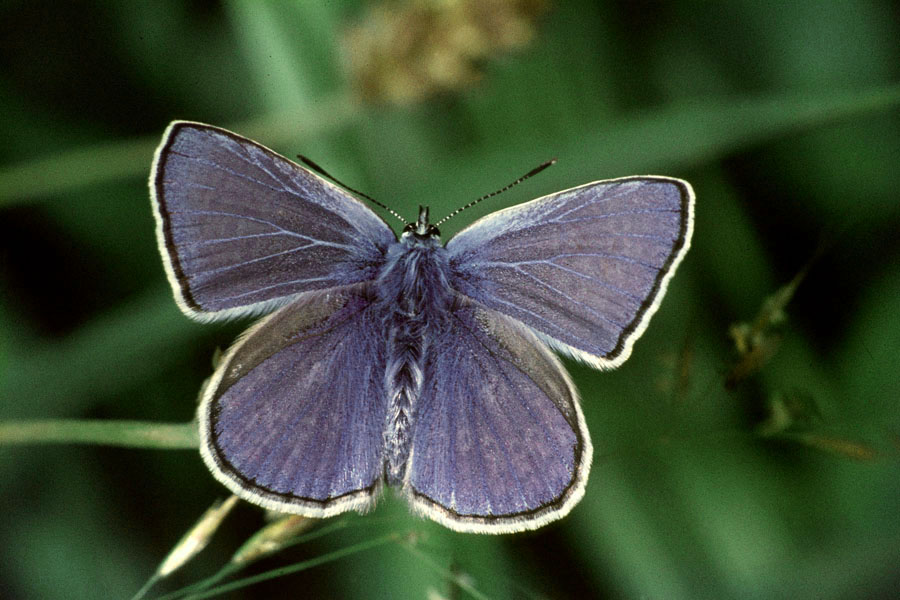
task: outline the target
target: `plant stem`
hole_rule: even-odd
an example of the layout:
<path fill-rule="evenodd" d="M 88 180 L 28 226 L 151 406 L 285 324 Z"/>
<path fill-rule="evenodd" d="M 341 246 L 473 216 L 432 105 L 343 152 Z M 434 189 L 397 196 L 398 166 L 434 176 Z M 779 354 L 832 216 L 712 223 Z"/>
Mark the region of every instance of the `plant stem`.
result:
<path fill-rule="evenodd" d="M 131 421 L 75 419 L 61 419 L 57 420 L 29 420 L 0 422 L 0 445 L 57 443 L 107 445 L 125 447 L 164 449 L 196 449 L 198 445 L 196 425 L 192 422 L 184 423 L 166 423 Z"/>

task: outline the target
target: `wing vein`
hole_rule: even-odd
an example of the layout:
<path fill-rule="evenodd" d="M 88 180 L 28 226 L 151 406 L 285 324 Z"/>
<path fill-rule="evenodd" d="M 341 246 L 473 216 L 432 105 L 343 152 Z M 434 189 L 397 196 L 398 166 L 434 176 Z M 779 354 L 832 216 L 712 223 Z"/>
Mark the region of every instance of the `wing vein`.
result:
<path fill-rule="evenodd" d="M 175 150 L 170 150 L 170 153 L 184 158 L 188 160 L 192 160 L 200 163 L 210 168 L 225 172 L 234 177 L 245 180 L 279 193 L 285 191 L 283 188 L 279 189 L 251 176 L 237 172 L 223 165 L 218 164 L 214 162 L 197 156 L 193 156 L 182 153 Z"/>
<path fill-rule="evenodd" d="M 230 217 L 241 220 L 247 220 L 253 222 L 267 225 L 273 228 L 276 232 L 308 241 L 316 245 L 329 246 L 342 249 L 348 252 L 352 253 L 353 249 L 349 245 L 321 240 L 293 231 L 281 227 L 272 222 L 265 219 L 223 211 L 201 210 L 183 210 L 179 211 L 171 211 L 172 213 L 193 214 Z"/>
<path fill-rule="evenodd" d="M 581 193 L 573 193 L 572 200 L 576 200 L 576 205 L 573 207 L 556 216 L 553 220 L 559 220 L 571 213 L 586 207 L 589 204 L 598 203 L 596 204 L 605 203 L 620 197 L 628 192 L 628 189 L 621 190 L 623 184 L 619 183 L 611 191 L 610 195 L 600 198 L 591 199 L 586 197 L 589 194 Z"/>
<path fill-rule="evenodd" d="M 195 271 L 192 275 L 196 276 L 219 273 L 225 272 L 262 261 L 308 249 L 317 245 L 316 243 L 311 242 L 305 245 L 299 245 L 289 249 L 248 260 L 234 263 L 224 266 L 211 269 L 201 270 Z"/>
<path fill-rule="evenodd" d="M 518 264 L 537 263 L 563 258 L 585 257 L 604 258 L 632 263 L 656 271 L 660 268 L 651 264 L 626 256 L 599 252 L 595 253 L 588 252 L 586 253 L 560 253 L 548 256 L 538 261 L 513 261 L 509 262 L 503 261 L 481 261 L 475 264 L 480 267 L 488 266 L 489 267 L 503 268 Z"/>
<path fill-rule="evenodd" d="M 283 231 L 272 231 L 274 232 L 269 232 L 254 234 L 249 234 L 225 238 L 218 238 L 200 241 L 195 244 L 197 246 L 203 246 L 222 243 L 245 240 L 283 235 L 289 235 L 291 234 Z"/>
<path fill-rule="evenodd" d="M 542 321 L 552 328 L 587 344 L 590 342 L 583 337 L 575 334 L 571 332 L 540 315 L 532 311 L 505 300 L 493 294 L 491 298 L 497 302 L 514 308 L 513 313 L 514 315 L 516 311 L 520 311 L 530 315 L 536 319 Z M 561 338 L 547 335 L 554 339 L 565 339 L 565 337 Z M 591 345 L 586 346 L 591 348 Z"/>
<path fill-rule="evenodd" d="M 334 276 L 323 276 L 319 277 L 300 278 L 293 280 L 277 283 L 247 291 L 239 294 L 224 296 L 219 296 L 223 300 L 231 300 L 258 293 L 267 290 L 299 283 L 309 283 L 321 281 L 334 281 Z"/>
<path fill-rule="evenodd" d="M 607 213 L 600 215 L 592 215 L 563 220 L 561 219 L 555 219 L 551 222 L 562 224 L 596 221 L 618 216 L 647 214 L 660 213 L 680 213 L 680 210 L 674 209 L 643 209 L 639 210 L 628 210 L 611 213 Z"/>

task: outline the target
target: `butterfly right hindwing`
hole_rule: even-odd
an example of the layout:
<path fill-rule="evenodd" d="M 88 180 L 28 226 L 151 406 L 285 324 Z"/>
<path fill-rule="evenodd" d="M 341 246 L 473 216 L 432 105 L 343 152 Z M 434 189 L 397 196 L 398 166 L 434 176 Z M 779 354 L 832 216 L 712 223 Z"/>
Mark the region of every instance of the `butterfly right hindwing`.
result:
<path fill-rule="evenodd" d="M 450 313 L 448 332 L 429 350 L 421 396 L 418 401 L 407 489 L 415 509 L 455 530 L 485 533 L 504 533 L 533 529 L 565 515 L 583 495 L 592 456 L 591 443 L 573 385 L 559 361 L 531 331 L 502 314 L 464 302 Z"/>

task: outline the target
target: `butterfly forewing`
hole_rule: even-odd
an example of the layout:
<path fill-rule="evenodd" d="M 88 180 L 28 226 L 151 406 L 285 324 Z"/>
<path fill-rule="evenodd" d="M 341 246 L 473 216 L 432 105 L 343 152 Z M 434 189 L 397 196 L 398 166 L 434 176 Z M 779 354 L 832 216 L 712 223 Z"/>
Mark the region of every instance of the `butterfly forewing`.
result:
<path fill-rule="evenodd" d="M 693 219 L 693 192 L 687 183 L 677 179 L 650 176 L 624 178 L 585 185 L 493 213 L 471 225 L 447 243 L 454 269 L 453 287 L 481 304 L 511 316 L 532 328 L 558 348 L 599 367 L 614 366 L 624 361 L 665 292 L 666 286 L 689 246 Z"/>
<path fill-rule="evenodd" d="M 174 122 L 168 129 L 156 154 L 150 184 L 157 223 L 158 239 L 168 275 L 180 307 L 188 316 L 207 318 L 257 312 L 300 292 L 346 285 L 371 279 L 383 260 L 384 250 L 397 239 L 385 222 L 356 199 L 307 170 L 250 140 L 211 126 L 187 122 Z"/>
<path fill-rule="evenodd" d="M 384 346 L 379 324 L 373 320 L 369 302 L 356 289 L 346 288 L 333 291 L 309 293 L 271 315 L 248 332 L 226 356 L 207 389 L 199 411 L 202 454 L 215 476 L 240 496 L 269 508 L 312 516 L 325 516 L 371 504 L 380 486 L 382 467 L 382 437 L 387 406 L 384 391 Z"/>
<path fill-rule="evenodd" d="M 532 529 L 566 514 L 582 495 L 590 464 L 591 445 L 573 386 L 558 360 L 532 332 L 504 315 L 465 302 L 451 313 L 449 334 L 431 349 L 425 370 L 424 385 L 418 404 L 407 490 L 416 509 L 451 528 L 462 531 L 500 533 Z"/>

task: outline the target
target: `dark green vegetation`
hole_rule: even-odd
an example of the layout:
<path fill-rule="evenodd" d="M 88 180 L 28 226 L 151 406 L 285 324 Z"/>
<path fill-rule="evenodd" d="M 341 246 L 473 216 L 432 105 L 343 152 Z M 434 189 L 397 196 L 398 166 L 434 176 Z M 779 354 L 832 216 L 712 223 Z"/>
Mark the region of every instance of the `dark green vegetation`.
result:
<path fill-rule="evenodd" d="M 122 598 L 134 594 L 196 518 L 227 491 L 212 479 L 194 450 L 138 449 L 77 444 L 12 445 L 42 435 L 75 443 L 98 430 L 72 421 L 24 429 L 10 420 L 81 419 L 183 423 L 190 420 L 215 347 L 226 347 L 246 323 L 200 326 L 180 315 L 171 297 L 156 247 L 146 184 L 153 149 L 170 119 L 192 119 L 227 127 L 291 156 L 301 152 L 413 220 L 421 203 L 439 217 L 555 156 L 559 164 L 506 194 L 490 199 L 442 227 L 445 239 L 482 214 L 587 181 L 642 173 L 687 178 L 698 193 L 694 243 L 659 311 L 628 362 L 615 372 L 599 373 L 570 362 L 596 449 L 587 496 L 566 519 L 531 534 L 495 537 L 461 535 L 415 518 L 390 493 L 372 515 L 340 517 L 319 536 L 264 560 L 236 577 L 299 563 L 311 567 L 226 597 L 424 598 L 429 588 L 448 597 L 779 598 L 897 598 L 900 533 L 900 112 L 900 22 L 892 2 L 675 2 L 665 6 L 626 2 L 559 2 L 541 9 L 533 2 L 479 4 L 494 12 L 469 19 L 463 2 L 455 13 L 402 14 L 404 32 L 420 40 L 407 52 L 401 34 L 385 35 L 390 52 L 353 84 L 346 56 L 365 53 L 365 35 L 345 36 L 348 24 L 368 22 L 378 36 L 392 21 L 374 21 L 362 2 L 5 2 L 0 12 L 0 444 L 0 596 L 7 598 Z M 263 522 L 260 510 L 240 503 L 202 555 L 151 593 L 198 582 L 218 569 Z M 150 446 L 144 428 L 112 426 L 112 442 Z"/>

